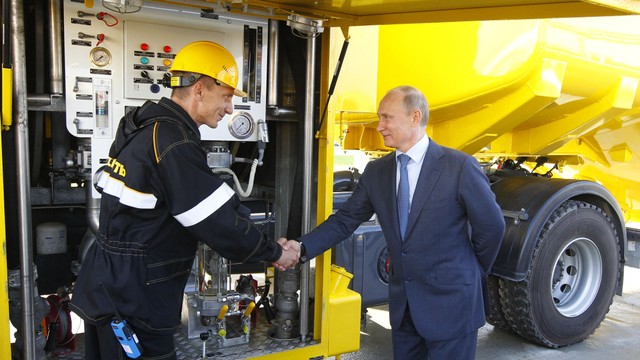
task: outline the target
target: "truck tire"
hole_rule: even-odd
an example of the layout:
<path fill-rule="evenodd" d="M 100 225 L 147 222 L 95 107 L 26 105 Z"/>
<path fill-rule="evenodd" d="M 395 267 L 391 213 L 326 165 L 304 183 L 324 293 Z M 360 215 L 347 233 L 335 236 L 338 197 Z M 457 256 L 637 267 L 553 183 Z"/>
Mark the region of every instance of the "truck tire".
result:
<path fill-rule="evenodd" d="M 612 302 L 621 268 L 621 262 L 619 256 L 619 239 L 613 223 L 601 208 L 585 202 L 572 200 L 564 203 L 555 210 L 546 222 L 537 240 L 526 278 L 522 281 L 516 282 L 500 278 L 500 294 L 502 309 L 505 318 L 513 330 L 524 338 L 551 348 L 561 347 L 582 341 L 594 332 L 606 315 Z"/>
<path fill-rule="evenodd" d="M 486 321 L 490 324 L 499 329 L 510 332 L 514 332 L 508 322 L 504 316 L 504 313 L 502 309 L 500 291 L 499 277 L 494 275 L 489 275 L 487 281 L 488 289 L 489 293 L 490 307 L 490 313 L 488 317 L 487 315 Z"/>

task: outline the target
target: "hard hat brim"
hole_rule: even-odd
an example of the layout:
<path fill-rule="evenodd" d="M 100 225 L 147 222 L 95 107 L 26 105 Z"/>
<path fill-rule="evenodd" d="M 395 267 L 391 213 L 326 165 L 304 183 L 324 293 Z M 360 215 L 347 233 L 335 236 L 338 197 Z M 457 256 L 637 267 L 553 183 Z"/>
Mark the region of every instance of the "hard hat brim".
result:
<path fill-rule="evenodd" d="M 234 91 L 234 95 L 240 97 L 248 97 L 248 94 L 237 88 L 235 88 Z"/>

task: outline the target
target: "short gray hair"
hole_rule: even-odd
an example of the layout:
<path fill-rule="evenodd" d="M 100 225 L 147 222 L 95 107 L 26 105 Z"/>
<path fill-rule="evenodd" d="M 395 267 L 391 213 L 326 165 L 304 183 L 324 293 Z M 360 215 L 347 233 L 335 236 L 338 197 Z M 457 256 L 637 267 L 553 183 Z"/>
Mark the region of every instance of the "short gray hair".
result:
<path fill-rule="evenodd" d="M 411 113 L 412 111 L 417 109 L 421 111 L 422 117 L 420 121 L 420 126 L 426 127 L 428 122 L 429 114 L 429 108 L 427 100 L 425 96 L 421 91 L 414 87 L 406 85 L 393 88 L 388 93 L 394 92 L 398 92 L 403 94 L 403 103 L 405 107 L 407 115 Z"/>

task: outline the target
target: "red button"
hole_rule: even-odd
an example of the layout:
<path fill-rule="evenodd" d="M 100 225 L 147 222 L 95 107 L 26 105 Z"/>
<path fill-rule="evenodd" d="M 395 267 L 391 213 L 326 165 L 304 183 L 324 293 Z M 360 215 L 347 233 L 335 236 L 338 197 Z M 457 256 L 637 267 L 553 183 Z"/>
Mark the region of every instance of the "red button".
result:
<path fill-rule="evenodd" d="M 166 53 L 170 53 L 172 49 L 170 46 L 164 46 L 164 52 Z"/>
<path fill-rule="evenodd" d="M 146 43 L 142 43 L 140 46 L 140 48 L 144 51 L 148 50 L 149 49 L 149 45 Z"/>

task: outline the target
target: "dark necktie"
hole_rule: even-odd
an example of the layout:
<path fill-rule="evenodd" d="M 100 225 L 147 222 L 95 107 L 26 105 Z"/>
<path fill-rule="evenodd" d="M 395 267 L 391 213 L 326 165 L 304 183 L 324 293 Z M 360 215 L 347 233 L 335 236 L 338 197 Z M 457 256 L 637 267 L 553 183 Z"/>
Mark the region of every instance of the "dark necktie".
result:
<path fill-rule="evenodd" d="M 409 185 L 407 167 L 408 162 L 411 158 L 405 154 L 401 154 L 397 157 L 400 162 L 400 176 L 397 199 L 398 210 L 399 218 L 399 222 L 402 240 L 404 240 L 408 220 L 409 208 Z"/>

